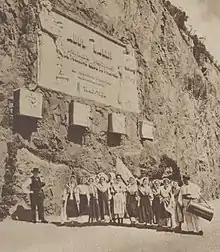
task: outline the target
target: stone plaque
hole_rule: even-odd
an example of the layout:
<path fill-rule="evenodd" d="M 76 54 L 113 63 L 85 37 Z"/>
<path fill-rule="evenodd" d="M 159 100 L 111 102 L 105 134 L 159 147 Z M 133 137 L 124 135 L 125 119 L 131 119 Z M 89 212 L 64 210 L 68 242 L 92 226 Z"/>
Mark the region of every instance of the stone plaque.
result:
<path fill-rule="evenodd" d="M 125 120 L 126 120 L 125 116 L 120 114 L 112 113 L 113 114 L 109 114 L 109 132 L 121 134 L 126 134 L 126 124 Z"/>
<path fill-rule="evenodd" d="M 33 92 L 25 88 L 20 88 L 22 89 L 18 89 L 14 90 L 14 112 L 16 115 L 29 116 L 29 117 L 42 118 L 42 109 L 43 97 L 41 93 Z"/>
<path fill-rule="evenodd" d="M 153 124 L 150 122 L 146 120 L 144 121 L 142 121 L 140 127 L 140 134 L 142 139 L 147 139 L 154 140 L 153 133 Z"/>
<path fill-rule="evenodd" d="M 65 93 L 72 96 L 79 97 L 115 107 L 123 110 L 137 113 L 139 112 L 138 103 L 137 76 L 137 63 L 134 54 L 131 50 L 126 50 L 126 46 L 121 43 L 110 38 L 80 23 L 65 17 L 53 11 L 49 13 L 43 11 L 40 16 L 42 31 L 42 35 L 39 36 L 39 85 L 46 88 Z"/>
<path fill-rule="evenodd" d="M 70 103 L 70 125 L 76 125 L 84 127 L 90 127 L 90 113 L 91 111 L 90 106 L 76 102 L 74 102 L 74 101 Z"/>

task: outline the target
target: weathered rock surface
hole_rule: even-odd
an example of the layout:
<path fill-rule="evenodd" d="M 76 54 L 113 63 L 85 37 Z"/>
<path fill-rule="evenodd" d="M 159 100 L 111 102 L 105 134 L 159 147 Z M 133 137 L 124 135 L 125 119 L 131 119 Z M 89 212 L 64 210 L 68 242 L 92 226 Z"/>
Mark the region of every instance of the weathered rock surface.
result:
<path fill-rule="evenodd" d="M 25 119 L 18 121 L 13 121 L 12 110 L 12 92 L 14 88 L 25 86 L 32 90 L 36 87 L 37 79 L 37 51 L 38 15 L 43 3 L 50 10 L 49 1 L 13 1 L 3 0 L 0 4 L 0 118 L 0 129 L 3 136 L 1 140 L 3 147 L 1 151 L 0 186 L 4 184 L 2 192 L 2 202 L 8 206 L 16 205 L 19 198 L 25 198 L 20 190 L 21 182 L 29 175 L 30 169 L 36 166 L 41 169 L 47 184 L 46 188 L 47 198 L 46 206 L 49 213 L 59 211 L 60 193 L 68 175 L 72 170 L 79 176 L 92 174 L 102 171 L 114 170 L 116 156 L 120 156 L 128 167 L 138 175 L 142 173 L 154 175 L 162 170 L 166 165 L 170 165 L 177 170 L 177 165 L 182 170 L 188 170 L 192 175 L 194 180 L 202 186 L 207 197 L 218 197 L 220 192 L 220 161 L 218 151 L 220 144 L 219 128 L 220 110 L 220 76 L 219 71 L 205 51 L 189 35 L 185 30 L 182 19 L 174 20 L 172 12 L 162 0 L 155 1 L 147 0 L 134 1 L 118 0 L 109 1 L 89 0 L 74 1 L 68 0 L 51 1 L 53 5 L 67 14 L 76 18 L 122 41 L 129 40 L 135 50 L 136 57 L 138 62 L 138 80 L 140 115 L 126 113 L 128 134 L 120 139 L 108 139 L 107 128 L 108 113 L 116 111 L 106 106 L 96 105 L 91 102 L 84 102 L 92 107 L 91 127 L 84 135 L 77 129 L 69 128 L 68 123 L 68 105 L 72 98 L 52 91 L 40 90 L 44 95 L 43 120 L 36 122 L 31 119 Z M 154 142 L 147 141 L 141 142 L 137 128 L 137 120 L 144 118 L 150 120 L 155 124 Z"/>

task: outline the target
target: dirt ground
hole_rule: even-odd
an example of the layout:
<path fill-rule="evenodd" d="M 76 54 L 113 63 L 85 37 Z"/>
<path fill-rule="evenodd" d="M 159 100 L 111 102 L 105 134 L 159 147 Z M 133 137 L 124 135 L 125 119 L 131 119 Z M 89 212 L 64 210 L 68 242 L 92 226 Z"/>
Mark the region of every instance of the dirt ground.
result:
<path fill-rule="evenodd" d="M 128 227 L 114 227 L 110 226 L 102 227 L 58 227 L 53 224 L 34 224 L 23 222 L 18 222 L 10 220 L 3 221 L 0 225 L 1 249 L 2 252 L 84 252 L 109 252 L 113 251 L 122 252 L 156 252 L 154 251 L 161 252 L 207 252 L 209 251 L 216 252 L 220 251 L 220 243 L 219 239 L 220 231 L 220 217 L 218 214 L 220 210 L 220 201 L 216 201 L 212 204 L 215 209 L 215 216 L 212 222 L 203 222 L 204 237 L 189 235 L 160 232 L 153 230 L 140 229 Z"/>

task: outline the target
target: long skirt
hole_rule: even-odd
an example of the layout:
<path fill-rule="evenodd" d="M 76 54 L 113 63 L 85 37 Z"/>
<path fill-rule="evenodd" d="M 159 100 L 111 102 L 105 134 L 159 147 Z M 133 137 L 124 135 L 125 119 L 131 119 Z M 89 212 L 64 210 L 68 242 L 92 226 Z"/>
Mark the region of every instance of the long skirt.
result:
<path fill-rule="evenodd" d="M 125 200 L 124 196 L 125 197 L 123 193 L 117 193 L 113 196 L 114 208 L 114 215 L 117 215 L 117 217 L 122 218 L 124 217 L 125 213 Z"/>
<path fill-rule="evenodd" d="M 160 198 L 156 196 L 155 196 L 152 203 L 153 217 L 154 215 L 155 224 L 159 224 L 161 213 L 161 207 Z"/>
<path fill-rule="evenodd" d="M 98 202 L 96 198 L 91 194 L 90 196 L 89 209 L 89 218 L 92 219 L 96 219 L 98 221 L 100 217 L 100 211 Z"/>
<path fill-rule="evenodd" d="M 75 195 L 73 195 L 73 199 L 70 199 L 70 194 L 67 199 L 66 209 L 66 213 L 67 217 L 71 218 L 76 217 L 80 216 L 79 215 L 79 213 L 76 201 Z"/>
<path fill-rule="evenodd" d="M 181 223 L 183 223 L 184 219 L 183 214 L 183 212 L 180 205 L 176 199 L 175 202 L 175 206 L 174 204 L 175 214 L 175 220 L 177 225 Z"/>
<path fill-rule="evenodd" d="M 171 217 L 171 214 L 166 210 L 165 203 L 161 203 L 161 211 L 160 218 L 163 219 L 167 219 Z"/>
<path fill-rule="evenodd" d="M 128 193 L 127 198 L 127 211 L 130 218 L 135 217 L 137 217 L 137 211 L 138 203 L 136 199 L 136 196 L 134 195 L 132 195 Z"/>
<path fill-rule="evenodd" d="M 152 208 L 150 202 L 150 200 L 148 196 L 144 196 L 142 195 L 140 199 L 139 214 L 139 222 L 142 223 L 148 223 L 152 224 L 153 218 Z"/>
<path fill-rule="evenodd" d="M 82 215 L 87 215 L 89 214 L 88 203 L 88 199 L 86 195 L 80 195 L 80 199 L 79 210 L 79 214 Z"/>
<path fill-rule="evenodd" d="M 98 199 L 100 211 L 100 215 L 102 220 L 106 219 L 105 218 L 105 216 L 109 216 L 109 212 L 108 199 L 108 193 L 107 191 L 105 192 L 98 191 Z"/>

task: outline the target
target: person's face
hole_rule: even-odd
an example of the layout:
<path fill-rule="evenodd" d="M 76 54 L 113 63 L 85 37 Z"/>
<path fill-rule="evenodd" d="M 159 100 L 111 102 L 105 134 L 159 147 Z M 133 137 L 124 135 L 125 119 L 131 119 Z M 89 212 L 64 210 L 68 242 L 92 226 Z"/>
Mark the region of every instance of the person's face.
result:
<path fill-rule="evenodd" d="M 183 182 L 186 186 L 187 185 L 189 184 L 189 180 L 188 179 L 184 179 Z"/>
<path fill-rule="evenodd" d="M 100 180 L 101 183 L 104 183 L 105 182 L 105 178 L 103 177 L 101 177 Z"/>
<path fill-rule="evenodd" d="M 98 175 L 95 179 L 95 182 L 98 183 L 99 182 L 99 178 Z"/>
<path fill-rule="evenodd" d="M 176 189 L 178 188 L 178 183 L 177 182 L 173 182 L 173 188 Z"/>
<path fill-rule="evenodd" d="M 38 172 L 34 172 L 33 175 L 34 177 L 38 177 L 39 175 L 39 173 Z"/>
<path fill-rule="evenodd" d="M 88 184 L 89 182 L 89 185 L 93 184 L 94 180 L 93 179 L 89 179 Z"/>
<path fill-rule="evenodd" d="M 81 179 L 81 184 L 86 184 L 86 179 L 84 178 Z"/>
<path fill-rule="evenodd" d="M 164 185 L 166 188 L 169 184 L 169 181 L 167 180 L 164 181 Z"/>
<path fill-rule="evenodd" d="M 119 176 L 116 177 L 117 182 L 120 182 L 121 181 L 121 177 Z"/>
<path fill-rule="evenodd" d="M 156 188 L 159 188 L 160 186 L 160 182 L 159 181 L 155 181 L 155 183 L 154 183 Z"/>
<path fill-rule="evenodd" d="M 149 181 L 146 177 L 143 181 L 143 185 L 148 185 L 149 183 Z"/>
<path fill-rule="evenodd" d="M 70 179 L 70 183 L 73 184 L 75 184 L 76 180 L 75 181 L 75 177 L 71 177 Z"/>
<path fill-rule="evenodd" d="M 131 185 L 135 184 L 135 179 L 131 177 L 129 180 L 129 182 Z"/>

